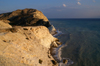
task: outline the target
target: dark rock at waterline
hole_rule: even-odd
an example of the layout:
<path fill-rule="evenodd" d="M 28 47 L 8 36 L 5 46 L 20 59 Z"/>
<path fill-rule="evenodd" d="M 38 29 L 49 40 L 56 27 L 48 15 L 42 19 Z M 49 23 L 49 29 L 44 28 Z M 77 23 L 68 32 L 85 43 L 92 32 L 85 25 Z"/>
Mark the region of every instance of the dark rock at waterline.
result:
<path fill-rule="evenodd" d="M 48 20 L 46 16 L 44 16 L 44 14 L 42 12 L 35 9 L 25 9 L 21 10 L 17 10 L 12 12 L 0 14 L 0 20 L 9 20 L 10 22 L 11 23 L 7 22 L 11 25 L 14 26 L 40 26 L 40 25 L 48 27 L 50 26 L 50 22 Z"/>
<path fill-rule="evenodd" d="M 63 59 L 63 63 L 66 64 L 68 63 L 68 60 L 67 59 Z"/>
<path fill-rule="evenodd" d="M 51 47 L 53 47 L 57 48 L 58 46 L 56 42 L 54 40 L 51 45 Z"/>
<path fill-rule="evenodd" d="M 61 42 L 57 41 L 55 42 L 59 45 L 63 44 Z"/>

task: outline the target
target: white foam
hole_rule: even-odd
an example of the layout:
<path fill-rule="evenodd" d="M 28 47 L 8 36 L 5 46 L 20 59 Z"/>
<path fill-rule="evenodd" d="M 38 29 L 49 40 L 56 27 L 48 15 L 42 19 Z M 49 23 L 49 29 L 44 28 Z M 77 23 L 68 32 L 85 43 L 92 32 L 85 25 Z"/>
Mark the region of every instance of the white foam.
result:
<path fill-rule="evenodd" d="M 66 47 L 68 45 L 63 44 L 61 45 L 59 45 L 58 48 L 53 48 L 53 53 L 55 53 L 54 57 L 58 62 L 59 60 L 59 66 L 68 66 L 74 63 L 73 61 L 72 61 L 68 58 L 63 58 L 61 57 L 62 53 L 62 48 Z M 60 35 L 63 34 L 62 32 L 58 30 L 57 32 L 58 33 L 52 36 L 56 37 Z M 63 59 L 67 59 L 68 61 L 68 63 L 66 64 L 63 63 Z"/>

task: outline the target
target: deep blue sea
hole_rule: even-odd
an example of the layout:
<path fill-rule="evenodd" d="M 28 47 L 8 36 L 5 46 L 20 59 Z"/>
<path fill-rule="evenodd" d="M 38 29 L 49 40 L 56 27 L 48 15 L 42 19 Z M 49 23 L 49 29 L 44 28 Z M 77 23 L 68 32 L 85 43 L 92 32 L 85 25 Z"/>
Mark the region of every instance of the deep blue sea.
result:
<path fill-rule="evenodd" d="M 63 32 L 63 34 L 58 36 L 58 38 L 59 38 L 61 42 L 65 44 L 65 45 L 64 49 L 63 47 L 61 51 L 62 53 L 61 57 L 64 58 L 69 58 L 75 63 L 69 66 L 100 66 L 100 19 L 49 19 L 50 23 L 55 26 L 56 29 Z"/>

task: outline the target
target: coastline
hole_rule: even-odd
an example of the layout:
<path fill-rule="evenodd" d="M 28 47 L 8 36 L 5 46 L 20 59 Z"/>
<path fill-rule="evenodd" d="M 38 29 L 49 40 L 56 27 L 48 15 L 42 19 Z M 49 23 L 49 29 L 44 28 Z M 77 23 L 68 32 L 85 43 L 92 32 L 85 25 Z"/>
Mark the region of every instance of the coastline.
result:
<path fill-rule="evenodd" d="M 44 16 L 42 12 L 34 9 L 25 9 L 23 10 L 18 10 L 11 12 L 11 14 L 5 17 L 4 14 L 1 14 L 2 17 L 0 19 L 1 19 L 0 26 L 1 28 L 5 27 L 5 29 L 2 29 L 0 30 L 1 34 L 0 33 L 1 43 L 2 43 L 1 45 L 0 43 L 1 47 L 7 45 L 5 46 L 8 46 L 6 48 L 2 47 L 3 51 L 2 50 L 0 51 L 1 57 L 5 55 L 4 59 L 5 58 L 6 59 L 10 58 L 11 60 L 10 64 L 14 64 L 11 62 L 14 61 L 16 64 L 15 66 L 19 66 L 17 65 L 18 63 L 21 64 L 28 64 L 30 66 L 30 65 L 45 66 L 61 66 L 68 65 L 70 64 L 69 59 L 63 58 L 61 58 L 61 55 L 62 51 L 61 53 L 62 48 L 66 45 L 64 44 L 62 44 L 56 37 L 63 34 L 62 32 L 58 30 L 58 32 L 53 25 L 51 25 L 47 18 Z M 34 16 L 30 18 L 32 19 L 29 18 L 31 17 L 28 17 L 32 15 L 34 15 Z M 19 18 L 23 19 L 23 18 L 25 19 L 23 20 L 17 19 Z M 7 32 L 8 33 L 4 35 L 5 32 Z M 25 18 L 23 17 L 25 17 L 27 16 L 27 19 Z M 11 49 L 11 48 L 13 48 L 12 52 Z M 31 20 L 29 21 L 28 21 L 29 19 Z M 5 39 L 3 38 L 4 36 L 5 38 Z M 14 58 L 16 60 L 13 60 Z M 33 13 L 30 12 L 32 11 Z M 37 27 L 32 27 L 35 26 Z M 40 51 L 43 50 L 42 52 Z M 17 51 L 16 53 L 14 52 Z M 8 62 L 10 61 L 5 61 Z M 28 15 L 26 15 L 27 13 Z M 2 60 L 1 58 L 0 60 Z M 23 14 L 25 15 L 22 15 Z M 39 14 L 41 15 L 38 15 Z M 19 17 L 16 17 L 17 16 Z M 16 37 L 13 37 L 14 36 Z M 9 46 L 10 45 L 12 46 Z M 17 59 L 18 58 L 20 59 Z"/>
<path fill-rule="evenodd" d="M 63 48 L 68 45 L 62 44 L 60 45 L 57 46 L 59 47 L 51 47 L 51 54 L 56 61 L 58 62 L 58 66 L 68 66 L 74 63 L 73 61 L 68 58 L 63 58 L 61 57 L 62 51 L 61 52 L 62 48 Z M 59 36 L 63 34 L 61 31 L 57 30 L 55 33 L 55 34 L 52 35 L 55 37 Z M 60 42 L 60 41 L 59 40 L 59 42 Z"/>

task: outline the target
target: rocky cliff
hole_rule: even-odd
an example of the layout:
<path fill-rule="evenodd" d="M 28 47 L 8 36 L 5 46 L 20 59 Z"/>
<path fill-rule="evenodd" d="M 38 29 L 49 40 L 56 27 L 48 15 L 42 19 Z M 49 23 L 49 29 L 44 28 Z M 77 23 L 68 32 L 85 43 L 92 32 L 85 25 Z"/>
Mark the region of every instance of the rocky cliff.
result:
<path fill-rule="evenodd" d="M 17 10 L 9 13 L 5 13 L 0 15 L 0 66 L 58 66 L 57 62 L 54 60 L 50 53 L 50 49 L 51 47 L 56 45 L 56 46 L 58 45 L 53 43 L 59 39 L 53 37 L 49 32 L 48 28 L 46 28 L 50 26 L 50 24 L 48 20 L 42 13 L 42 12 L 39 11 L 35 9 L 25 9 L 23 10 Z"/>
<path fill-rule="evenodd" d="M 20 10 L 20 9 L 15 11 L 17 11 L 9 12 L 9 13 L 3 13 L 3 14 L 0 14 L 0 20 L 6 20 L 5 22 L 8 22 L 9 24 L 13 26 L 39 26 L 42 25 L 43 26 L 49 27 L 50 26 L 50 22 L 48 20 L 46 16 L 44 16 L 44 14 L 42 12 L 35 9 L 23 9 L 23 10 Z M 7 21 L 8 19 L 9 21 Z M 10 22 L 9 22 L 10 21 Z"/>
<path fill-rule="evenodd" d="M 55 38 L 50 34 L 48 29 L 47 28 L 43 26 L 31 27 L 14 27 L 12 28 L 8 26 L 8 29 L 7 27 L 4 29 L 5 28 L 1 29 L 0 27 L 0 66 L 52 66 L 55 64 L 53 63 L 57 63 L 55 61 L 50 54 L 50 53 L 49 49 L 52 42 L 56 40 L 56 38 Z"/>

